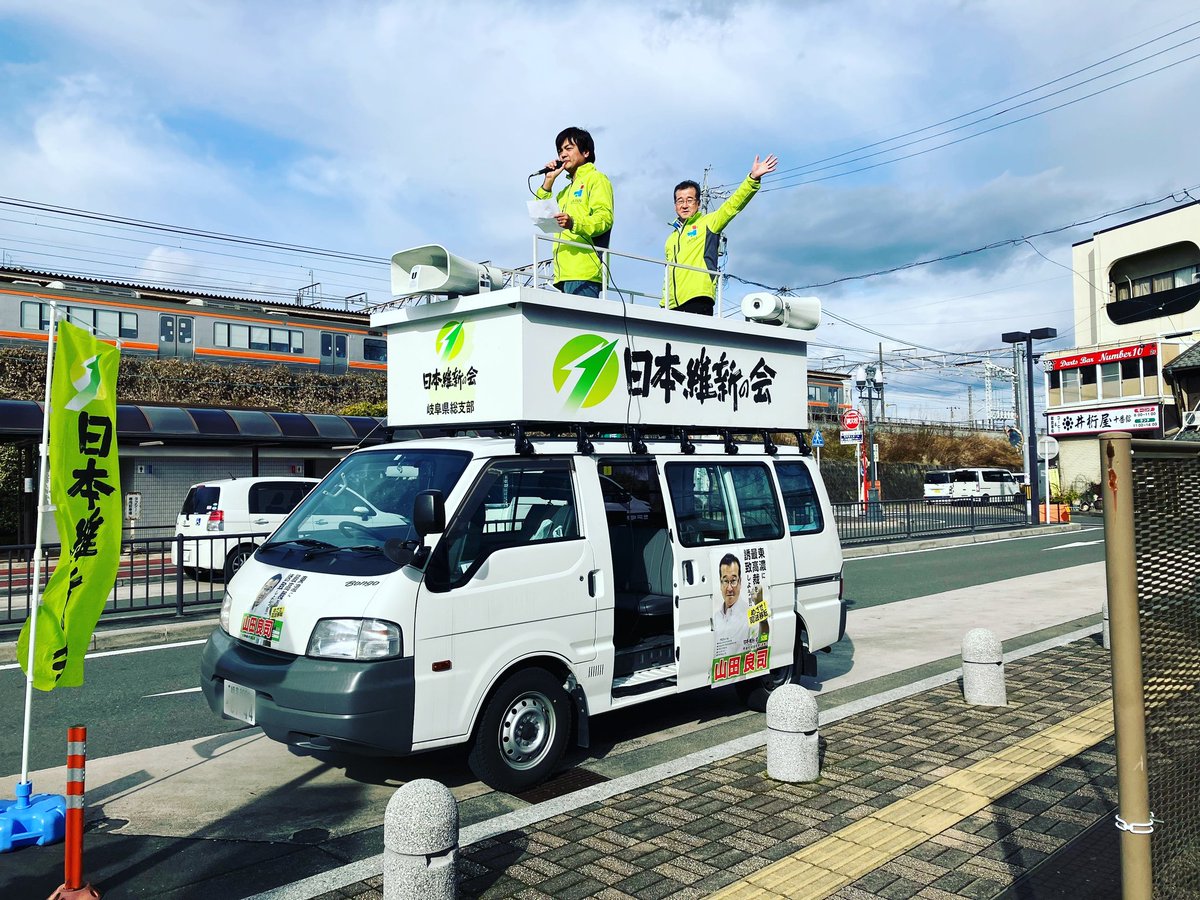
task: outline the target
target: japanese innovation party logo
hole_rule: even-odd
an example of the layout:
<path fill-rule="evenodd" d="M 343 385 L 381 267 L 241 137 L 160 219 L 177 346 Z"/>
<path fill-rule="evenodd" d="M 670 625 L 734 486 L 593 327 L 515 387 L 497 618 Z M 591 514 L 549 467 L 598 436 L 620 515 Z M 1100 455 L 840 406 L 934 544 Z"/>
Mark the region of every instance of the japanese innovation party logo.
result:
<path fill-rule="evenodd" d="M 439 358 L 448 361 L 453 359 L 460 354 L 466 343 L 466 323 L 458 321 L 449 321 L 439 329 L 435 339 L 435 349 Z"/>
<path fill-rule="evenodd" d="M 552 375 L 554 390 L 560 394 L 569 389 L 564 405 L 570 409 L 593 407 L 603 402 L 612 392 L 617 382 L 619 371 L 615 340 L 593 334 L 581 334 L 567 341 L 558 352 L 554 360 Z"/>

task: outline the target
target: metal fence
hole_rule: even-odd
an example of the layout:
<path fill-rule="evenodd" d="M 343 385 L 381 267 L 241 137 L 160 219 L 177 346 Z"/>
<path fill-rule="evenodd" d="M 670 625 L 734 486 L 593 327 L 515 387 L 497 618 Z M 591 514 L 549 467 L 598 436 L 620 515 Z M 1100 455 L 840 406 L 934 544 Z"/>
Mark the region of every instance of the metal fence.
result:
<path fill-rule="evenodd" d="M 190 609 L 209 607 L 222 602 L 226 560 L 240 548 L 250 543 L 261 543 L 267 533 L 255 532 L 186 538 L 175 535 L 130 538 L 122 541 L 122 553 L 116 581 L 102 615 L 147 612 L 172 612 L 180 616 Z M 0 546 L 0 628 L 24 624 L 33 595 L 33 544 Z M 60 545 L 45 545 L 42 572 L 42 588 L 59 562 Z M 180 560 L 203 560 L 215 566 L 215 570 L 181 566 Z"/>
<path fill-rule="evenodd" d="M 1200 458 L 1196 446 L 1158 441 L 1132 441 L 1132 497 L 1138 609 L 1145 716 L 1146 768 L 1150 808 L 1156 820 L 1151 841 L 1154 897 L 1200 897 L 1200 514 Z"/>
<path fill-rule="evenodd" d="M 918 500 L 840 503 L 832 504 L 842 544 L 848 544 L 969 533 L 1018 527 L 1027 523 L 1027 511 L 1025 502 L 985 503 L 973 499 L 955 502 L 933 502 Z"/>

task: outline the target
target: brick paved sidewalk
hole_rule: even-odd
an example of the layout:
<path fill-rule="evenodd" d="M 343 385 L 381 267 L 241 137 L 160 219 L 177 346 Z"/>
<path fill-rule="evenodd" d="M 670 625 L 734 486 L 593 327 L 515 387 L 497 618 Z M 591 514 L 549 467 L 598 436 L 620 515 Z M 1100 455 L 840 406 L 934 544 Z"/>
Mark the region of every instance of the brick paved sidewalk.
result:
<path fill-rule="evenodd" d="M 460 897 L 598 899 L 704 898 L 940 780 L 1102 702 L 1110 697 L 1109 655 L 1092 637 L 1006 664 L 1009 706 L 1001 708 L 966 707 L 953 683 L 821 727 L 822 777 L 816 784 L 780 784 L 765 777 L 765 748 L 732 757 L 465 847 L 459 855 Z M 1115 750 L 1110 737 L 831 894 L 840 898 L 993 898 L 1116 807 Z M 380 876 L 323 896 L 332 900 L 381 898 Z M 1086 873 L 1074 875 L 1073 890 L 1061 896 L 1086 897 Z"/>

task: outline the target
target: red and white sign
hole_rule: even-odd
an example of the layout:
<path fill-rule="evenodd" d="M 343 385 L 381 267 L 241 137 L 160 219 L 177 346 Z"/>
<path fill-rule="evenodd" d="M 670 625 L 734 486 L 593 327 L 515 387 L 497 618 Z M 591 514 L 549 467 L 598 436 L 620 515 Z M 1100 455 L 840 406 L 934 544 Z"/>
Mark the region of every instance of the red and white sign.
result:
<path fill-rule="evenodd" d="M 862 414 L 856 409 L 851 408 L 843 410 L 841 417 L 842 428 L 847 431 L 856 431 L 860 429 L 862 424 Z"/>
<path fill-rule="evenodd" d="M 1156 405 L 1138 406 L 1083 410 L 1065 413 L 1048 413 L 1047 418 L 1047 429 L 1050 434 L 1059 436 L 1096 433 L 1112 430 L 1130 431 L 1156 429 L 1160 427 L 1160 407 Z"/>
<path fill-rule="evenodd" d="M 1151 343 L 1091 351 L 1066 357 L 1052 359 L 1053 370 L 1058 372 L 1062 370 L 1142 358 L 1157 355 L 1157 344 Z"/>

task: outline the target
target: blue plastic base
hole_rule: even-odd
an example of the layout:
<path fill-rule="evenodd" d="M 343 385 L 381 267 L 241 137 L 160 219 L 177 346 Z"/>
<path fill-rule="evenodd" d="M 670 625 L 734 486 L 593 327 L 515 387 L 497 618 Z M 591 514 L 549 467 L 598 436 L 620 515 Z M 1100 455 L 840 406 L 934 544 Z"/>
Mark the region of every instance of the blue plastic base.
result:
<path fill-rule="evenodd" d="M 65 834 L 65 797 L 61 795 L 41 794 L 33 795 L 31 782 L 19 782 L 16 786 L 16 800 L 0 800 L 0 853 L 12 851 L 28 845 L 47 845 L 62 841 Z"/>

